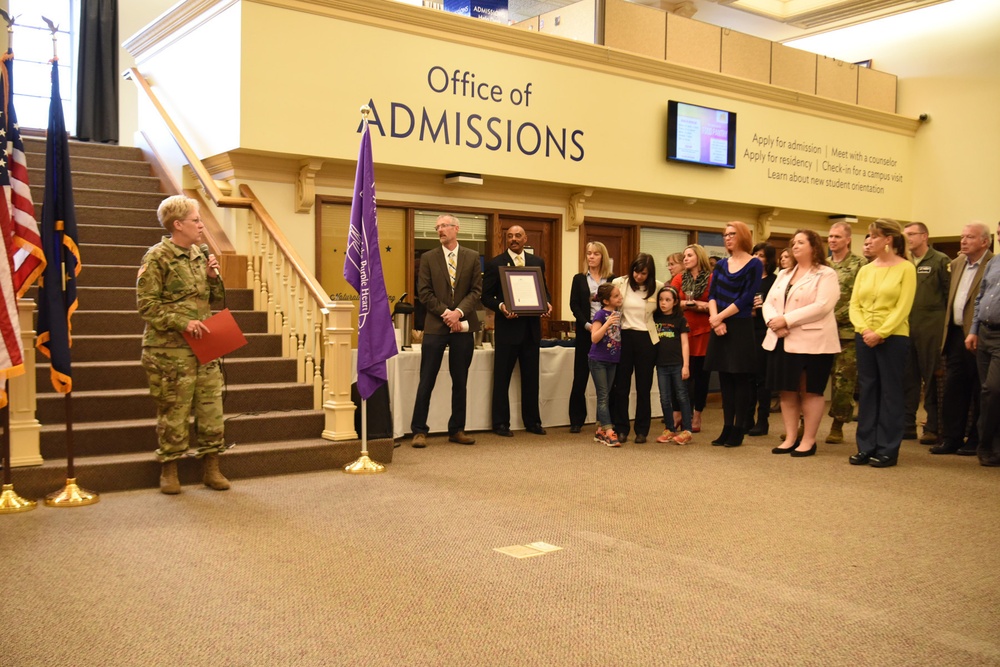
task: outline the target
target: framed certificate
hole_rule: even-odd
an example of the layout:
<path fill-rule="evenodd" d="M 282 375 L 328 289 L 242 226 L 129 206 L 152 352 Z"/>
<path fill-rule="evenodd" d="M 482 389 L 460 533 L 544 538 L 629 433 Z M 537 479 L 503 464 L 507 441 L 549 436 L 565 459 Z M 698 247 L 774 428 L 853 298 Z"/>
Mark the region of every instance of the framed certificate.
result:
<path fill-rule="evenodd" d="M 499 268 L 499 275 L 502 288 L 505 310 L 518 315 L 542 315 L 548 313 L 548 305 L 545 293 L 543 276 L 541 267 L 535 266 L 514 267 L 504 266 Z"/>

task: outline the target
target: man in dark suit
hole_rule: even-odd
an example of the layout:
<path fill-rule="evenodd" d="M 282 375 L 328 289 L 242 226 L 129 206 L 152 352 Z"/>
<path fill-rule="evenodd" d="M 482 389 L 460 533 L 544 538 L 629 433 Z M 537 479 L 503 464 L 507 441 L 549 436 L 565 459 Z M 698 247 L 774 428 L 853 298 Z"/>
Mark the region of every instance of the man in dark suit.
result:
<path fill-rule="evenodd" d="M 975 353 L 966 348 L 966 339 L 970 333 L 976 300 L 986 266 L 994 254 L 989 250 L 991 240 L 989 228 L 980 222 L 964 226 L 960 239 L 960 255 L 950 263 L 950 278 L 942 352 L 945 356 L 945 387 L 942 406 L 941 431 L 942 442 L 930 448 L 931 454 L 950 454 L 975 455 L 978 444 L 976 425 L 979 419 L 981 386 Z M 972 428 L 967 441 L 965 439 L 970 407 L 973 415 Z"/>
<path fill-rule="evenodd" d="M 452 409 L 448 425 L 449 441 L 471 446 L 476 441 L 465 433 L 468 370 L 471 364 L 474 348 L 474 333 L 480 326 L 476 311 L 482 295 L 482 276 L 478 252 L 458 245 L 459 221 L 451 215 L 442 215 L 437 219 L 435 227 L 442 247 L 422 253 L 417 283 L 417 298 L 426 310 L 423 341 L 421 347 L 420 377 L 411 421 L 412 447 L 420 448 L 426 447 L 427 421 L 430 399 L 442 361 L 445 348 L 449 348 L 449 368 L 452 384 Z"/>
<path fill-rule="evenodd" d="M 510 421 L 509 386 L 515 364 L 520 364 L 522 422 L 530 433 L 544 435 L 539 409 L 539 354 L 541 335 L 540 317 L 518 315 L 506 310 L 499 273 L 500 267 L 537 266 L 542 269 L 544 294 L 548 308 L 546 316 L 550 315 L 552 308 L 548 290 L 544 280 L 545 261 L 535 255 L 523 252 L 527 237 L 523 228 L 515 224 L 506 231 L 507 250 L 486 263 L 483 280 L 483 305 L 496 313 L 495 334 L 494 373 L 492 397 L 492 424 L 494 433 L 511 438 Z"/>

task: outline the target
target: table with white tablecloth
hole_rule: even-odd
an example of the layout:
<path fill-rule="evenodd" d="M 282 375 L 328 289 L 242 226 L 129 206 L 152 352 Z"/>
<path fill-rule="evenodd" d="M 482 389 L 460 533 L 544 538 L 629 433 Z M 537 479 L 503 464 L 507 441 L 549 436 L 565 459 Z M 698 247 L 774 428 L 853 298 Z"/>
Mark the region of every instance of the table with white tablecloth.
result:
<path fill-rule="evenodd" d="M 569 425 L 568 404 L 573 380 L 574 348 L 557 346 L 540 348 L 539 406 L 543 427 Z M 416 391 L 419 381 L 420 350 L 405 350 L 388 361 L 388 380 L 394 437 L 399 438 L 409 433 Z M 489 431 L 492 427 L 491 404 L 494 350 L 490 349 L 476 349 L 469 369 L 466 431 Z M 451 403 L 451 383 L 446 350 L 432 395 L 428 418 L 428 425 L 430 433 L 446 433 Z M 510 385 L 511 430 L 522 430 L 519 366 L 516 366 Z M 588 423 L 596 420 L 596 397 L 592 380 L 587 387 Z M 661 416 L 655 377 L 651 400 L 654 418 Z M 630 402 L 630 415 L 634 415 L 634 384 Z"/>

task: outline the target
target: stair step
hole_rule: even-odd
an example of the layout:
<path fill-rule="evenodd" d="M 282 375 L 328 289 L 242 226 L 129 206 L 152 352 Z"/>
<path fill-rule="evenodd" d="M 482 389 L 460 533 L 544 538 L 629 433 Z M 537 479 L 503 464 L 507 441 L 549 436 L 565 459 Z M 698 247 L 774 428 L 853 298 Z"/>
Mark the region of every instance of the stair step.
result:
<path fill-rule="evenodd" d="M 142 334 L 145 324 L 136 311 L 104 310 L 79 309 L 72 317 L 73 332 L 82 335 L 94 335 L 107 334 L 118 335 L 132 333 Z M 250 332 L 263 333 L 267 331 L 267 313 L 256 311 L 233 311 L 233 315 L 242 332 Z"/>
<path fill-rule="evenodd" d="M 74 422 L 109 421 L 122 416 L 132 419 L 154 418 L 156 413 L 154 401 L 149 395 L 148 388 L 110 391 L 72 391 Z M 308 409 L 312 406 L 312 386 L 294 383 L 230 385 L 224 396 L 224 410 L 228 413 L 242 413 L 281 410 Z M 63 423 L 65 419 L 65 395 L 39 393 L 37 403 L 37 419 L 43 424 Z"/>
<path fill-rule="evenodd" d="M 344 465 L 358 459 L 362 444 L 357 440 L 335 442 L 318 439 L 282 441 L 235 447 L 224 455 L 221 465 L 223 473 L 231 480 L 325 470 L 337 475 Z M 80 487 L 100 494 L 141 488 L 158 489 L 161 466 L 150 452 L 99 457 L 80 457 L 75 460 L 75 475 Z M 17 491 L 24 498 L 36 499 L 63 488 L 66 482 L 66 459 L 51 459 L 40 466 L 19 468 L 12 472 Z M 196 461 L 181 460 L 178 473 L 187 493 L 214 493 L 200 485 L 201 467 Z M 383 463 L 391 463 L 393 455 L 393 440 L 369 440 L 368 447 L 370 458 Z"/>
<path fill-rule="evenodd" d="M 141 334 L 123 335 L 79 335 L 74 332 L 73 339 L 72 354 L 74 362 L 129 360 L 139 359 L 141 355 Z M 282 349 L 281 337 L 277 334 L 257 333 L 246 333 L 248 344 L 229 354 L 226 358 L 280 357 Z M 39 354 L 39 360 L 45 359 Z"/>
<path fill-rule="evenodd" d="M 162 192 L 162 186 L 160 180 L 148 174 L 140 175 L 132 175 L 97 173 L 85 171 L 78 171 L 79 167 L 73 163 L 71 178 L 74 189 L 85 189 L 124 192 L 158 193 L 161 199 L 168 196 Z M 38 200 L 44 201 L 44 192 L 46 181 L 45 169 L 41 167 L 37 168 L 29 167 L 28 172 L 29 181 L 33 193 Z"/>
<path fill-rule="evenodd" d="M 77 173 L 115 174 L 125 176 L 150 176 L 152 172 L 149 163 L 143 161 L 81 156 L 71 156 L 71 168 L 75 184 Z M 27 163 L 30 169 L 41 169 L 44 173 L 45 163 L 45 153 L 26 153 Z M 29 182 L 33 187 L 36 182 L 34 175 L 29 177 Z M 41 185 L 43 179 L 37 181 Z"/>
<path fill-rule="evenodd" d="M 112 245 L 85 243 L 81 242 L 79 246 L 81 258 L 86 266 L 103 265 L 123 265 L 138 266 L 149 247 L 144 245 L 130 245 L 124 244 Z"/>
<path fill-rule="evenodd" d="M 231 415 L 226 417 L 225 426 L 226 442 L 241 446 L 279 440 L 313 439 L 323 431 L 325 416 L 322 411 L 312 409 L 252 415 Z M 152 453 L 157 447 L 156 420 L 144 419 L 81 423 L 74 423 L 73 434 L 74 451 L 76 456 L 87 457 L 134 453 Z M 40 436 L 41 455 L 46 460 L 66 457 L 66 430 L 64 422 L 42 426 Z M 196 442 L 196 434 L 192 423 L 190 443 Z"/>
<path fill-rule="evenodd" d="M 131 241 L 100 241 L 114 243 L 126 243 L 130 245 L 151 245 L 159 240 L 165 233 L 164 229 L 158 222 L 156 215 L 156 207 L 133 208 L 100 206 L 85 206 L 75 201 L 75 208 L 78 227 L 86 225 L 93 225 L 104 228 L 111 226 L 133 227 L 146 229 L 157 232 L 154 240 L 150 243 L 135 243 Z M 36 211 L 36 218 L 41 219 L 40 207 Z"/>
<path fill-rule="evenodd" d="M 149 226 L 135 226 L 117 225 L 113 223 L 102 225 L 78 225 L 78 242 L 83 244 L 121 245 L 150 247 L 161 241 L 164 235 L 162 228 Z"/>
<path fill-rule="evenodd" d="M 111 310 L 128 311 L 136 314 L 136 291 L 134 286 L 122 287 L 107 287 L 79 286 L 77 292 L 80 312 L 84 311 Z M 253 295 L 252 290 L 244 288 L 227 288 L 223 304 L 212 304 L 216 311 L 226 307 L 233 311 L 253 311 Z M 24 298 L 37 300 L 37 287 L 33 287 L 27 291 Z M 88 271 L 91 267 L 87 262 L 87 255 L 84 255 L 84 271 Z"/>
<path fill-rule="evenodd" d="M 128 192 L 113 190 L 80 188 L 73 186 L 74 205 L 87 206 L 94 206 L 138 208 L 152 208 L 154 212 L 159 203 L 167 196 L 161 193 Z M 40 189 L 32 189 L 33 194 L 36 198 L 35 205 L 36 211 L 41 211 L 43 200 L 37 198 L 42 194 Z"/>
<path fill-rule="evenodd" d="M 78 157 L 96 157 L 101 158 L 144 162 L 144 157 L 141 148 L 87 142 L 83 142 L 71 140 L 68 145 L 71 159 Z M 44 156 L 46 152 L 46 139 L 22 135 L 26 154 L 42 154 L 42 164 L 44 164 Z"/>
<path fill-rule="evenodd" d="M 132 389 L 144 389 L 148 387 L 147 376 L 140 363 L 140 357 L 130 360 L 87 362 L 74 361 L 72 365 L 74 392 L 85 390 L 94 391 Z M 265 382 L 293 383 L 297 381 L 296 359 L 276 357 L 248 358 L 227 358 L 223 359 L 223 373 L 228 386 Z M 38 394 L 54 392 L 50 379 L 50 365 L 42 355 L 36 366 L 36 384 Z"/>

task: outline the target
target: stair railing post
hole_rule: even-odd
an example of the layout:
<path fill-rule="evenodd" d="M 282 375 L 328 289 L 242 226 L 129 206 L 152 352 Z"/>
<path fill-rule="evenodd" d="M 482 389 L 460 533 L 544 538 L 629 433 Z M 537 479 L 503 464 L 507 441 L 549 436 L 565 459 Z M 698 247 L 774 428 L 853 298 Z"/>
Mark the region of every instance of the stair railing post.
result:
<path fill-rule="evenodd" d="M 354 428 L 354 417 L 355 407 L 351 397 L 352 361 L 352 350 L 351 339 L 353 331 L 351 321 L 354 305 L 349 302 L 334 302 L 326 305 L 326 333 L 324 362 L 326 389 L 326 394 L 323 408 L 325 413 L 325 427 L 322 438 L 335 441 L 357 439 L 358 435 Z"/>
<path fill-rule="evenodd" d="M 18 304 L 22 343 L 24 349 L 23 362 L 25 373 L 9 379 L 10 391 L 10 454 L 12 467 L 40 465 L 44 462 L 40 452 L 40 434 L 41 426 L 36 417 L 37 396 L 33 317 L 35 303 L 33 299 L 21 298 Z"/>

